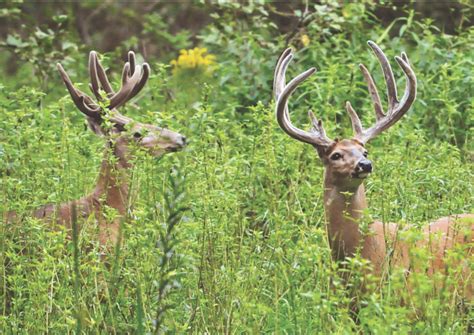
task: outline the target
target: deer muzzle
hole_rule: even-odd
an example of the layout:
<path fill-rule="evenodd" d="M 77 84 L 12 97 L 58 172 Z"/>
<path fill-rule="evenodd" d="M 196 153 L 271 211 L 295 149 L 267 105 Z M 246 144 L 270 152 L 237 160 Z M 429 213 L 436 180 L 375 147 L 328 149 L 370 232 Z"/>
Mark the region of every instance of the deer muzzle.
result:
<path fill-rule="evenodd" d="M 366 159 L 363 159 L 358 162 L 354 173 L 353 172 L 353 177 L 358 178 L 366 178 L 372 171 L 373 170 L 371 161 Z"/>

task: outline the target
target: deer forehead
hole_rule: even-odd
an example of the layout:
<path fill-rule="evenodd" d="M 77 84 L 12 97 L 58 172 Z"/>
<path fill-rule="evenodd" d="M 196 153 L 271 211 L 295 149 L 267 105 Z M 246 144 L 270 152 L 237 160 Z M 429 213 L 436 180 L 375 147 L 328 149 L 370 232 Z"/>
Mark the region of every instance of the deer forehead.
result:
<path fill-rule="evenodd" d="M 357 155 L 362 153 L 366 150 L 365 149 L 362 143 L 355 139 L 342 139 L 344 140 L 336 141 L 330 146 L 326 152 L 326 155 L 329 156 L 334 152 L 340 152 Z"/>
<path fill-rule="evenodd" d="M 145 130 L 145 131 L 153 133 L 160 132 L 164 129 L 151 124 L 150 124 L 135 122 L 133 122 L 133 125 L 131 129 L 134 131 L 141 131 Z"/>

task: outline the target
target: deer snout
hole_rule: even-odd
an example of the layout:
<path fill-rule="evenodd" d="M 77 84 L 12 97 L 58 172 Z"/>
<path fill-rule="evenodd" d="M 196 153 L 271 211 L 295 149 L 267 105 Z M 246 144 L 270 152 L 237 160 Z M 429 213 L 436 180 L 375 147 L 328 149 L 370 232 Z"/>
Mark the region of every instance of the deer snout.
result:
<path fill-rule="evenodd" d="M 370 160 L 364 159 L 360 161 L 359 161 L 356 168 L 357 172 L 367 173 L 371 173 L 372 171 L 372 164 Z"/>
<path fill-rule="evenodd" d="M 165 129 L 163 129 L 160 135 L 162 139 L 166 142 L 168 147 L 173 149 L 174 150 L 179 150 L 185 147 L 187 143 L 187 140 L 185 136 L 177 132 L 172 131 Z"/>
<path fill-rule="evenodd" d="M 187 143 L 187 140 L 185 136 L 181 135 L 179 135 L 176 142 L 177 142 L 178 145 L 182 147 L 185 147 Z"/>
<path fill-rule="evenodd" d="M 174 144 L 181 149 L 185 147 L 187 143 L 186 136 L 181 135 L 177 135 L 174 139 Z"/>

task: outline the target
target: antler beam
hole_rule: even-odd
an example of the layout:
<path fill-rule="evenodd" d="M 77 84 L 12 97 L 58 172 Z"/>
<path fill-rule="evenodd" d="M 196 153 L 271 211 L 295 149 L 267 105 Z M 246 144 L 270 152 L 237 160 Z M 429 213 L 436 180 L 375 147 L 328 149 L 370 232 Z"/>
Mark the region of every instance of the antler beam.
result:
<path fill-rule="evenodd" d="M 288 108 L 288 100 L 291 95 L 298 86 L 301 83 L 314 73 L 317 69 L 311 68 L 296 77 L 286 84 L 285 74 L 288 66 L 293 57 L 291 49 L 286 49 L 279 58 L 275 69 L 273 86 L 276 105 L 276 112 L 277 120 L 281 128 L 291 137 L 295 139 L 315 146 L 321 148 L 326 148 L 333 142 L 326 135 L 325 131 L 322 124 L 322 121 L 317 119 L 311 111 L 308 112 L 310 118 L 313 126 L 310 132 L 299 129 L 294 126 L 291 121 Z"/>

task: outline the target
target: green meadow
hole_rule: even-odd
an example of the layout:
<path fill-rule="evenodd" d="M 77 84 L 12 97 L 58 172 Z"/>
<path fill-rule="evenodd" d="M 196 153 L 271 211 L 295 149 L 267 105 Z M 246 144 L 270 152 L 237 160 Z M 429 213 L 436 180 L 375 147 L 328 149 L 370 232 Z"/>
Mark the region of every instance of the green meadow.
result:
<path fill-rule="evenodd" d="M 456 4 L 444 14 L 455 17 L 449 26 L 437 16 L 414 4 L 360 2 L 348 3 L 330 0 L 319 3 L 224 2 L 152 3 L 7 3 L 0 5 L 0 66 L 3 75 L 0 84 L 0 229 L 0 334 L 183 334 L 466 334 L 474 328 L 472 300 L 462 296 L 456 272 L 431 277 L 422 272 L 415 273 L 409 288 L 402 269 L 392 268 L 381 279 L 371 275 L 370 264 L 359 255 L 345 259 L 344 273 L 331 256 L 323 207 L 323 167 L 313 147 L 289 138 L 276 123 L 272 93 L 273 72 L 279 55 L 288 46 L 296 53 L 287 75 L 293 77 L 314 65 L 318 71 L 298 88 L 290 100 L 291 121 L 303 129 L 309 129 L 308 109 L 321 118 L 330 137 L 351 138 L 351 122 L 343 106 L 349 99 L 367 127 L 375 121 L 371 99 L 358 65 L 363 62 L 373 74 L 385 106 L 386 98 L 383 76 L 378 63 L 366 42 L 371 39 L 382 47 L 393 68 L 400 96 L 405 88 L 404 74 L 393 58 L 406 51 L 418 79 L 417 99 L 410 110 L 396 125 L 367 145 L 375 170 L 365 182 L 369 207 L 365 217 L 406 226 L 403 239 L 411 244 L 421 237 L 420 228 L 441 216 L 474 212 L 473 91 L 474 46 L 473 7 L 467 0 Z M 139 122 L 157 125 L 187 135 L 186 149 L 155 158 L 135 147 L 129 173 L 130 205 L 127 216 L 121 220 L 121 241 L 105 249 L 99 245 L 94 217 L 76 220 L 83 228 L 71 239 L 64 228 L 55 227 L 31 216 L 31 210 L 50 203 L 58 204 L 87 195 L 95 186 L 107 139 L 89 131 L 84 115 L 74 105 L 56 69 L 56 62 L 63 64 L 76 86 L 89 95 L 87 62 L 89 50 L 98 50 L 114 87 L 120 86 L 120 75 L 128 50 L 135 50 L 140 62 L 148 61 L 152 73 L 142 93 L 119 109 L 121 113 Z M 452 256 L 473 269 L 473 259 L 454 249 Z M 430 255 L 415 248 L 410 251 L 421 264 L 430 262 Z M 19 219 L 7 224 L 6 212 L 14 210 Z M 111 220 L 118 214 L 106 208 L 104 215 Z M 436 287 L 435 280 L 450 284 L 449 289 Z"/>

